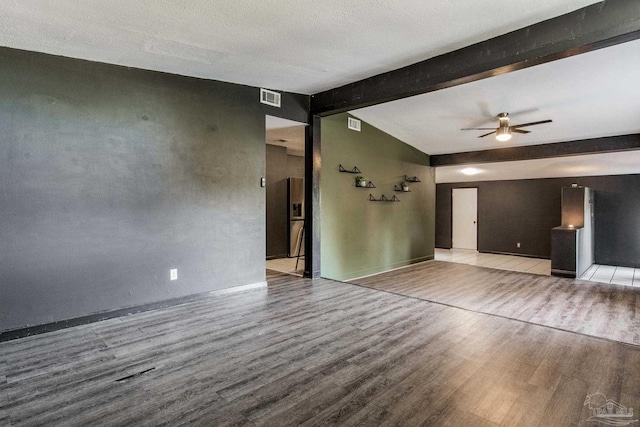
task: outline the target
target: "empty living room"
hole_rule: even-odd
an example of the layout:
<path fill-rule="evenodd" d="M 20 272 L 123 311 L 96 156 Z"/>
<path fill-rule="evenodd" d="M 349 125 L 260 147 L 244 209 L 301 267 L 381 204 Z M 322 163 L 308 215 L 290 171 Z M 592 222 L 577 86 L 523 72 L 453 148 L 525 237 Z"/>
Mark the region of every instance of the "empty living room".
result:
<path fill-rule="evenodd" d="M 501 426 L 638 425 L 640 408 L 640 3 L 636 0 L 516 0 L 509 2 L 372 2 L 124 1 L 16 0 L 3 5 L 0 21 L 0 426 L 311 426 Z"/>

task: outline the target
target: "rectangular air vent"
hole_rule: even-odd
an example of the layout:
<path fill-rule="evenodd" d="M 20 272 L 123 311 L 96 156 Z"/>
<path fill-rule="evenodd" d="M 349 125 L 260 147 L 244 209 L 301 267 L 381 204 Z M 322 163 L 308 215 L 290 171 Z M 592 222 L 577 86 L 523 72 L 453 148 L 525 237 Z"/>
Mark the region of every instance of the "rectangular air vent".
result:
<path fill-rule="evenodd" d="M 260 101 L 261 103 L 276 107 L 281 107 L 281 95 L 280 93 L 261 88 L 260 91 Z"/>
<path fill-rule="evenodd" d="M 349 117 L 348 120 L 348 128 L 359 132 L 361 131 L 361 122 L 360 120 Z"/>

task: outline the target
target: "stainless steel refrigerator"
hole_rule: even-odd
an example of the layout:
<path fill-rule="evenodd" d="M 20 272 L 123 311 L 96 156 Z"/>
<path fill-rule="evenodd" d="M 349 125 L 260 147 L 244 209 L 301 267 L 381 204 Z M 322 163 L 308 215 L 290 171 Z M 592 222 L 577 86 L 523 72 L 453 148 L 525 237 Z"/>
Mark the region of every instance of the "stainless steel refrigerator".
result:
<path fill-rule="evenodd" d="M 300 178 L 288 178 L 287 194 L 288 212 L 288 221 L 289 225 L 288 230 L 289 249 L 288 254 L 289 257 L 304 256 L 304 237 L 303 233 L 304 227 L 304 179 Z"/>

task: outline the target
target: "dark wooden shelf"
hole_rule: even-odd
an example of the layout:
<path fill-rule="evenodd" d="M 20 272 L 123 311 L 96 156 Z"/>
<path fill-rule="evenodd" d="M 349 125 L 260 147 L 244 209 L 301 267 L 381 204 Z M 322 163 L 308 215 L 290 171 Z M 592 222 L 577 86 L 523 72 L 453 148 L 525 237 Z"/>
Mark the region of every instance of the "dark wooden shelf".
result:
<path fill-rule="evenodd" d="M 367 185 L 363 187 L 361 186 L 356 185 L 356 188 L 370 188 L 377 188 L 372 181 L 368 181 Z"/>
<path fill-rule="evenodd" d="M 383 194 L 380 199 L 376 199 L 372 194 L 370 194 L 369 199 L 369 201 L 376 202 L 400 202 L 400 199 L 396 198 L 398 197 L 394 195 L 391 199 L 389 199 Z"/>
<path fill-rule="evenodd" d="M 363 173 L 357 168 L 359 167 L 355 166 L 350 170 L 345 169 L 340 163 L 339 166 L 338 171 L 344 173 L 349 173 L 354 174 Z"/>

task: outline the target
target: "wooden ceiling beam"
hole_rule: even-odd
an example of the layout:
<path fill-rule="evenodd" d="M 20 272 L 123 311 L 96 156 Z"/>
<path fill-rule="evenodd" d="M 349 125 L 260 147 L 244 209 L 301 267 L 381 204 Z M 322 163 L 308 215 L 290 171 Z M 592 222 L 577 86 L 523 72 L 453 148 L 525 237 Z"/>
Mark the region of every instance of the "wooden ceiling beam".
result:
<path fill-rule="evenodd" d="M 640 38 L 640 0 L 606 0 L 569 13 L 460 49 L 401 68 L 374 76 L 313 95 L 311 101 L 311 114 L 324 116 L 343 112 L 425 93 L 474 81 L 622 43 Z"/>
<path fill-rule="evenodd" d="M 617 152 L 640 149 L 640 134 L 625 135 L 578 140 L 565 142 L 544 144 L 465 152 L 430 156 L 430 165 L 435 167 L 467 164 L 500 162 L 549 158 L 568 156 Z"/>

